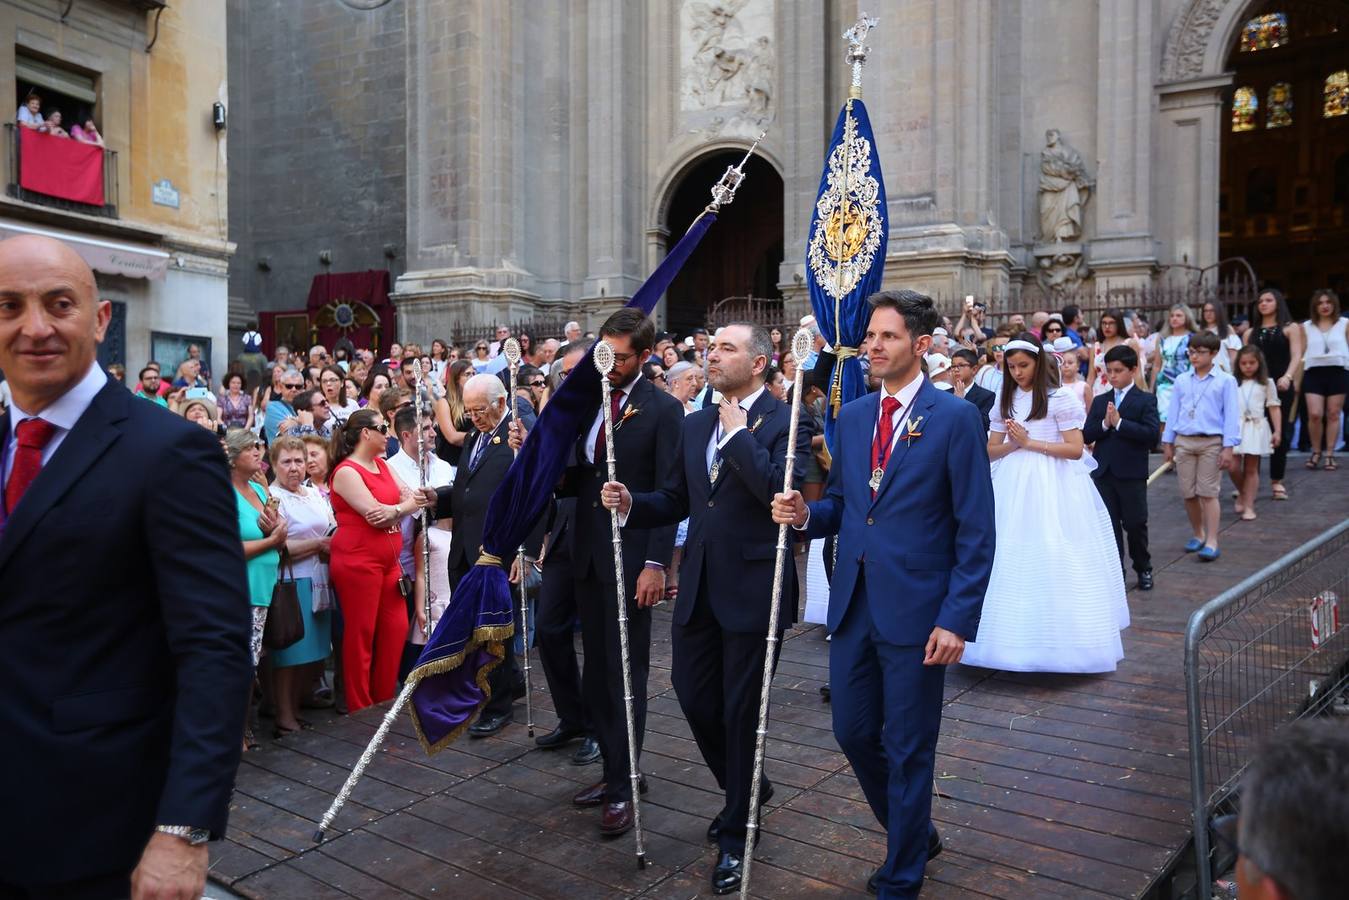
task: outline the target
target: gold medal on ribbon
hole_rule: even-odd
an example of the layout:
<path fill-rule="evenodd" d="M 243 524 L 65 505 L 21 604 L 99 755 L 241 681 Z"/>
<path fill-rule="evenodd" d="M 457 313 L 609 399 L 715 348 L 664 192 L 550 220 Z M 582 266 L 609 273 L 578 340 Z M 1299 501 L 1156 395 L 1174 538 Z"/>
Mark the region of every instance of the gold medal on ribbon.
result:
<path fill-rule="evenodd" d="M 711 483 L 715 483 L 719 476 L 721 465 L 721 459 L 717 456 L 714 460 L 709 470 L 709 479 Z"/>

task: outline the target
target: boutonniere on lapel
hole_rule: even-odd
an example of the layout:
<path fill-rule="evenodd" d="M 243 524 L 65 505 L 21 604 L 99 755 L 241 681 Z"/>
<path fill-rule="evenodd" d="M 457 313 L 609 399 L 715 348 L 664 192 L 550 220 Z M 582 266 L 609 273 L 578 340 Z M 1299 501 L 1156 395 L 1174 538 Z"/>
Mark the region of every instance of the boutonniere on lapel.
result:
<path fill-rule="evenodd" d="M 491 444 L 496 445 L 501 443 L 502 439 L 500 435 L 494 435 L 491 440 Z"/>
<path fill-rule="evenodd" d="M 906 442 L 907 445 L 911 446 L 913 440 L 922 436 L 921 425 L 925 417 L 919 416 L 909 420 L 906 426 L 906 430 L 902 437 Z"/>
<path fill-rule="evenodd" d="M 748 427 L 748 431 L 752 434 L 756 432 L 759 427 L 763 424 L 764 416 L 760 414 L 756 419 L 753 424 Z"/>
<path fill-rule="evenodd" d="M 619 428 L 630 418 L 639 414 L 642 409 L 631 404 L 624 408 L 623 413 L 619 420 L 613 426 L 615 431 Z"/>

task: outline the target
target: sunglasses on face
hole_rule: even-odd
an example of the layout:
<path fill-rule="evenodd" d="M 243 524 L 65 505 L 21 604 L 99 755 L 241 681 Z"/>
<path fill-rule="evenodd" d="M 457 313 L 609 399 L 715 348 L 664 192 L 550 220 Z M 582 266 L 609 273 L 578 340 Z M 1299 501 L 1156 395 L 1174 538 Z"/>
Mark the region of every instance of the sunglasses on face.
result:
<path fill-rule="evenodd" d="M 540 388 L 546 386 L 546 381 L 541 379 L 539 380 L 533 380 L 528 383 L 528 386 L 531 387 Z"/>
<path fill-rule="evenodd" d="M 303 387 L 303 383 L 286 383 L 282 386 L 288 390 L 297 390 Z"/>
<path fill-rule="evenodd" d="M 375 426 L 366 426 L 367 429 L 378 431 L 382 435 L 388 435 L 388 426 L 385 422 Z"/>

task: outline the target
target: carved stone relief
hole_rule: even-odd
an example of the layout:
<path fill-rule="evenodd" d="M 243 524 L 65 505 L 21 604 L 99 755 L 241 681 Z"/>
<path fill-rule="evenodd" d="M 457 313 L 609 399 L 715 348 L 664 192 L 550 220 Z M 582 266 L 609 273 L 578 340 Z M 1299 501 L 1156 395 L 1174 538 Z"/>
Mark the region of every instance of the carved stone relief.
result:
<path fill-rule="evenodd" d="M 777 69 L 774 41 L 775 0 L 686 0 L 680 10 L 680 110 L 688 130 L 701 132 L 709 136 L 728 133 L 755 133 L 773 119 Z"/>
<path fill-rule="evenodd" d="M 1219 19 L 1227 6 L 1244 2 L 1244 0 L 1191 0 L 1189 7 L 1177 17 L 1165 45 L 1161 70 L 1161 81 L 1165 83 L 1197 78 L 1203 74 L 1204 57 Z"/>

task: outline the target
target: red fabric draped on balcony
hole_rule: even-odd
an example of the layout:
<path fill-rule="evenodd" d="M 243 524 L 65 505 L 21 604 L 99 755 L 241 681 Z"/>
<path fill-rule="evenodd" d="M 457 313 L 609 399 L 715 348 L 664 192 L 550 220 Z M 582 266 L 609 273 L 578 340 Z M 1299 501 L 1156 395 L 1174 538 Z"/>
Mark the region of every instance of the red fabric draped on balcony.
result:
<path fill-rule="evenodd" d="M 105 204 L 103 166 L 104 154 L 103 148 L 71 139 L 49 135 L 24 127 L 19 127 L 20 151 L 20 185 L 24 190 L 86 204 L 101 206 Z"/>

